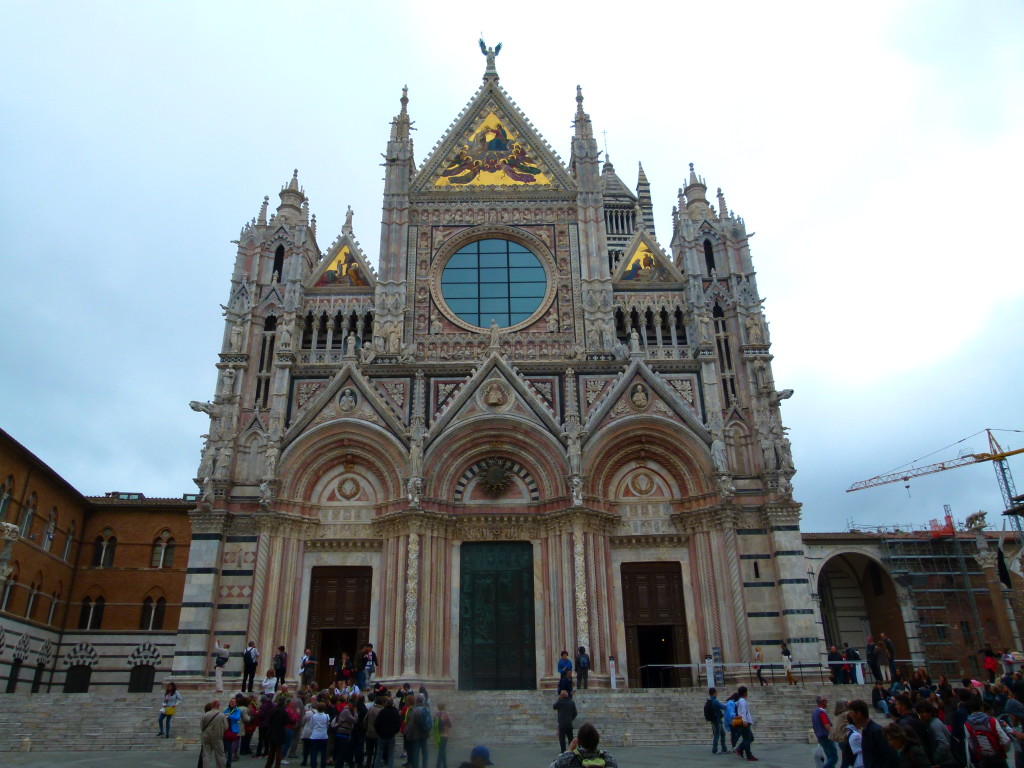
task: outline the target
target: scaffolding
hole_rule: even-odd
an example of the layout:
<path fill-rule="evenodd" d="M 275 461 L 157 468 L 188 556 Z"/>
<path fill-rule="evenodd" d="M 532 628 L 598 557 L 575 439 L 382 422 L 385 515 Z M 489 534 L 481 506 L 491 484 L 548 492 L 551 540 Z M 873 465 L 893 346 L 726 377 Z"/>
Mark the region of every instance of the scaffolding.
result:
<path fill-rule="evenodd" d="M 982 623 L 978 608 L 979 596 L 982 603 L 987 602 L 988 592 L 984 575 L 977 561 L 977 545 L 974 533 L 956 528 L 947 507 L 944 523 L 933 519 L 925 530 L 896 526 L 879 529 L 882 539 L 882 558 L 894 581 L 908 590 L 916 620 L 916 627 L 908 626 L 908 640 L 913 644 L 912 632 L 916 628 L 916 639 L 923 651 L 925 665 L 933 676 L 943 674 L 952 679 L 979 675 L 978 650 L 983 645 L 986 627 Z"/>

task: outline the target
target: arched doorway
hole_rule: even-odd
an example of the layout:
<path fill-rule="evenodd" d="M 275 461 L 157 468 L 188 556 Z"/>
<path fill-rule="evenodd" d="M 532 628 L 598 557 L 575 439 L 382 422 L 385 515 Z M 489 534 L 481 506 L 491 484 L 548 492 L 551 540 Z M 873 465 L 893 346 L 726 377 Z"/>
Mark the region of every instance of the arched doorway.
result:
<path fill-rule="evenodd" d="M 910 659 L 910 650 L 896 586 L 886 569 L 876 560 L 858 552 L 848 552 L 836 555 L 827 560 L 819 573 L 817 582 L 826 647 L 834 645 L 841 650 L 845 642 L 858 651 L 862 659 L 866 659 L 865 640 L 870 635 L 877 640 L 883 632 L 893 641 L 897 659 Z"/>

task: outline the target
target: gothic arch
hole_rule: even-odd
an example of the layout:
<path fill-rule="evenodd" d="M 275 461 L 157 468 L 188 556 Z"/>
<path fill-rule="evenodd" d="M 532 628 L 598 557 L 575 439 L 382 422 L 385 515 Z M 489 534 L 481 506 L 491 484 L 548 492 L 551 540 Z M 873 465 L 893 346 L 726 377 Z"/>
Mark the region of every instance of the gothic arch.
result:
<path fill-rule="evenodd" d="M 741 476 L 753 474 L 754 465 L 752 447 L 752 433 L 750 429 L 745 423 L 734 419 L 725 426 L 725 440 L 729 462 L 729 466 L 733 474 Z"/>
<path fill-rule="evenodd" d="M 83 641 L 72 647 L 65 655 L 62 662 L 65 667 L 80 666 L 86 666 L 91 667 L 98 662 L 98 654 L 93 646 L 89 643 Z"/>
<path fill-rule="evenodd" d="M 154 644 L 150 642 L 144 642 L 137 645 L 129 655 L 127 661 L 128 665 L 132 667 L 143 665 L 150 665 L 157 668 L 162 662 L 162 655 L 158 647 Z"/>
<path fill-rule="evenodd" d="M 615 482 L 625 464 L 639 460 L 655 460 L 663 467 L 675 484 L 676 500 L 706 494 L 711 490 L 707 480 L 712 470 L 708 450 L 701 441 L 683 430 L 677 425 L 655 417 L 639 417 L 621 425 L 609 425 L 593 436 L 584 449 L 583 466 L 588 475 L 588 493 L 603 499 L 611 499 L 615 492 Z"/>
<path fill-rule="evenodd" d="M 508 419 L 486 417 L 468 420 L 433 441 L 426 452 L 424 460 L 424 496 L 453 502 L 460 490 L 465 490 L 464 475 L 482 460 L 493 457 L 499 457 L 521 467 L 525 475 L 532 479 L 536 492 L 532 491 L 529 483 L 524 480 L 528 495 L 544 501 L 569 494 L 565 479 L 568 471 L 564 448 L 550 433 L 529 422 L 517 421 L 512 431 Z M 452 457 L 458 457 L 458 461 L 451 461 Z"/>
<path fill-rule="evenodd" d="M 286 449 L 280 461 L 280 476 L 285 479 L 281 497 L 302 503 L 315 503 L 314 495 L 323 476 L 332 470 L 349 462 L 355 463 L 375 478 L 379 489 L 378 504 L 404 496 L 401 479 L 406 465 L 406 452 L 394 436 L 372 425 L 350 420 L 321 425 L 301 436 Z"/>

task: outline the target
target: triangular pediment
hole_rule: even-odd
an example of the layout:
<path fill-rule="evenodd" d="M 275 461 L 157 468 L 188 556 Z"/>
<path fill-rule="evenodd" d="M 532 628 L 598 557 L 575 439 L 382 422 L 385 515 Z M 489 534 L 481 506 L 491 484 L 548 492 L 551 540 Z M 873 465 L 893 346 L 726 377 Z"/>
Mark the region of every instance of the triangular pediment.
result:
<path fill-rule="evenodd" d="M 426 159 L 412 181 L 411 188 L 412 193 L 450 193 L 464 191 L 471 193 L 480 189 L 518 191 L 529 190 L 575 192 L 575 185 L 569 172 L 550 146 L 534 129 L 527 118 L 499 85 L 496 78 L 487 78 L 473 99 Z"/>
<path fill-rule="evenodd" d="M 630 416 L 649 416 L 663 418 L 680 423 L 709 445 L 711 440 L 710 434 L 697 416 L 692 405 L 684 401 L 679 392 L 640 359 L 634 359 L 612 386 L 605 390 L 587 416 L 584 430 L 591 436 L 611 421 Z"/>
<path fill-rule="evenodd" d="M 335 375 L 304 407 L 296 420 L 286 429 L 282 445 L 287 446 L 308 430 L 325 423 L 346 419 L 370 423 L 392 433 L 402 441 L 407 443 L 404 425 L 383 400 L 373 384 L 365 378 L 353 362 L 347 361 Z"/>
<path fill-rule="evenodd" d="M 319 265 L 312 270 L 306 285 L 307 288 L 324 288 L 343 291 L 347 289 L 364 289 L 360 293 L 372 291 L 376 284 L 376 275 L 351 232 L 343 232 L 335 240 L 328 249 Z"/>
<path fill-rule="evenodd" d="M 553 434 L 560 433 L 560 426 L 554 413 L 528 382 L 503 358 L 495 353 L 482 363 L 457 392 L 453 392 L 435 416 L 428 433 L 428 441 L 434 439 L 454 423 L 480 416 L 507 416 L 537 423 Z"/>
<path fill-rule="evenodd" d="M 621 283 L 621 288 L 638 286 L 645 283 L 682 283 L 684 278 L 678 269 L 656 241 L 646 230 L 640 229 L 634 236 L 630 244 L 625 251 L 625 256 L 620 259 L 613 276 L 613 283 Z"/>

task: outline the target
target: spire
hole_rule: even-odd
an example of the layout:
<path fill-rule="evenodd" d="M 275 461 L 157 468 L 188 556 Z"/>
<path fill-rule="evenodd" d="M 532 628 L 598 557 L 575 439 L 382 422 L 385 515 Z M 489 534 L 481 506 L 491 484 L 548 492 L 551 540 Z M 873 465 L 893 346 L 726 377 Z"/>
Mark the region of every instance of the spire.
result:
<path fill-rule="evenodd" d="M 706 193 L 707 187 L 704 181 L 694 172 L 694 164 L 690 162 L 689 167 L 690 171 L 689 182 L 684 191 L 686 198 L 686 207 L 690 208 L 695 205 L 700 205 L 707 206 Z"/>
<path fill-rule="evenodd" d="M 724 194 L 719 186 L 717 189 L 717 197 L 719 205 L 719 210 L 720 218 L 724 219 L 728 217 L 729 214 Z"/>
<path fill-rule="evenodd" d="M 650 184 L 641 163 L 639 163 L 638 180 L 636 189 L 639 207 L 642 213 L 642 219 L 645 227 L 650 234 L 654 237 L 655 233 L 653 210 L 653 204 L 650 189 Z"/>
<path fill-rule="evenodd" d="M 297 221 L 305 215 L 304 206 L 306 199 L 304 192 L 300 187 L 297 178 L 298 170 L 293 170 L 293 175 L 287 186 L 283 187 L 279 195 L 281 202 L 277 209 L 277 213 L 284 219 Z"/>
<path fill-rule="evenodd" d="M 258 223 L 261 225 L 267 225 L 267 216 L 269 201 L 269 196 L 265 196 L 262 203 L 258 217 Z"/>
<path fill-rule="evenodd" d="M 486 82 L 489 78 L 493 78 L 496 82 L 499 78 L 496 69 L 495 60 L 502 48 L 502 43 L 499 42 L 497 46 L 493 48 L 489 48 L 486 44 L 482 36 L 479 40 L 479 44 L 482 54 L 486 57 L 487 63 L 483 79 Z"/>
<path fill-rule="evenodd" d="M 575 119 L 575 136 L 579 139 L 594 139 L 591 122 L 589 115 L 583 110 L 583 98 L 581 86 L 577 84 L 577 92 L 576 97 L 577 107 Z"/>
<path fill-rule="evenodd" d="M 406 141 L 410 139 L 411 123 L 408 112 L 408 86 L 403 86 L 401 100 L 400 98 L 401 108 L 399 114 L 392 120 L 391 141 Z"/>

